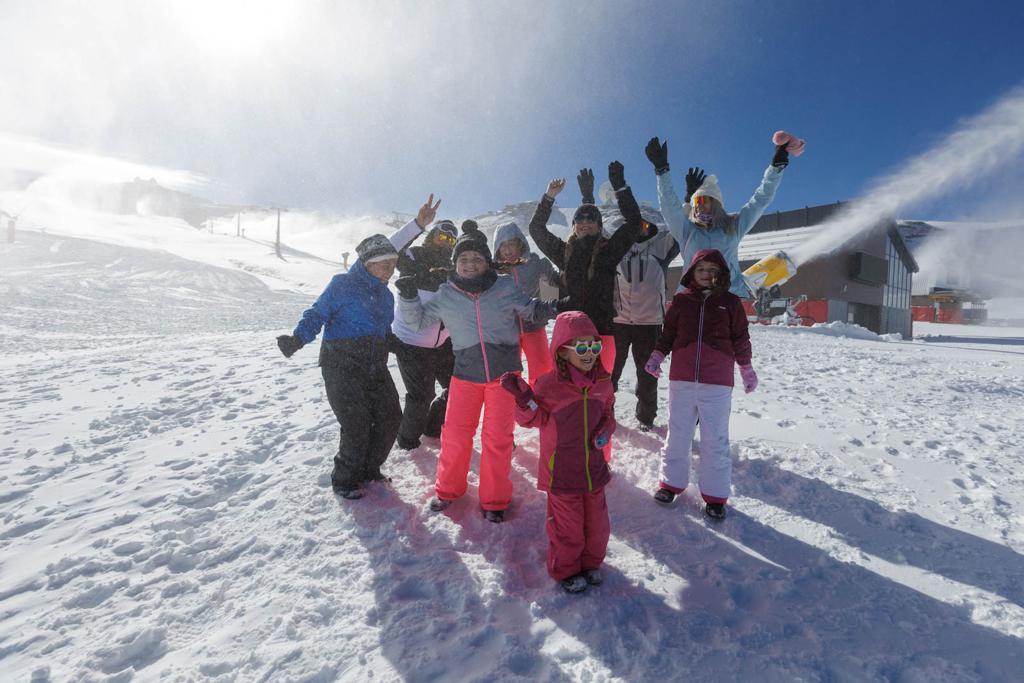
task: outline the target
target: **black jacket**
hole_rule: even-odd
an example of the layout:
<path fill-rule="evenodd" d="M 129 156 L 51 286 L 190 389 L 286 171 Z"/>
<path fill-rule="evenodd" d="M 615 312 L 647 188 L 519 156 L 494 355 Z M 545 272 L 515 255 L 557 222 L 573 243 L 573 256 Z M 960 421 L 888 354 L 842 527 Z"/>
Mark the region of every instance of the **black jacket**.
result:
<path fill-rule="evenodd" d="M 626 221 L 609 239 L 599 235 L 582 238 L 573 237 L 567 242 L 552 234 L 547 227 L 554 201 L 545 194 L 540 201 L 529 226 L 530 236 L 538 247 L 562 273 L 566 302 L 560 304 L 559 311 L 580 310 L 588 315 L 602 335 L 613 335 L 614 295 L 618 264 L 640 236 L 642 225 L 641 211 L 628 186 L 616 193 L 620 212 Z"/>
<path fill-rule="evenodd" d="M 414 276 L 417 289 L 436 292 L 439 286 L 447 281 L 448 276 L 453 270 L 450 250 L 435 247 L 418 246 L 400 250 L 397 268 L 401 276 Z"/>

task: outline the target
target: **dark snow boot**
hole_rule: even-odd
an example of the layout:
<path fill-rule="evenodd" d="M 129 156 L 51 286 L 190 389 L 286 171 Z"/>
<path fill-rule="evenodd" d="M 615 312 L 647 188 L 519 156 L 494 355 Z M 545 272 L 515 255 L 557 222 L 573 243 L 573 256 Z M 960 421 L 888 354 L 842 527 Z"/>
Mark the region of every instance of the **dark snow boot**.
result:
<path fill-rule="evenodd" d="M 666 488 L 659 488 L 653 496 L 656 501 L 663 504 L 669 504 L 673 502 L 677 494 Z"/>
<path fill-rule="evenodd" d="M 704 509 L 705 514 L 710 518 L 716 520 L 724 519 L 726 515 L 725 505 L 722 503 L 707 503 Z"/>
<path fill-rule="evenodd" d="M 451 505 L 452 501 L 450 500 L 441 499 L 435 496 L 430 501 L 429 505 L 429 509 L 433 512 L 440 512 L 446 509 Z"/>
<path fill-rule="evenodd" d="M 364 492 L 360 488 L 347 489 L 336 487 L 334 489 L 335 494 L 347 500 L 355 500 L 360 499 L 364 496 Z"/>
<path fill-rule="evenodd" d="M 648 423 L 640 421 L 639 420 L 638 425 L 639 431 L 646 433 L 651 431 L 654 427 L 653 423 Z"/>
<path fill-rule="evenodd" d="M 576 594 L 581 593 L 586 590 L 588 583 L 583 574 L 579 574 L 560 581 L 560 585 L 567 593 Z"/>
<path fill-rule="evenodd" d="M 602 573 L 599 569 L 591 569 L 587 570 L 584 570 L 582 574 L 587 584 L 593 586 L 601 585 L 604 581 L 604 577 Z"/>
<path fill-rule="evenodd" d="M 486 520 L 493 523 L 500 523 L 504 521 L 504 510 L 484 510 L 483 515 Z"/>
<path fill-rule="evenodd" d="M 417 448 L 422 444 L 418 438 L 414 439 L 410 439 L 399 434 L 396 439 L 396 444 L 399 449 L 409 451 Z"/>

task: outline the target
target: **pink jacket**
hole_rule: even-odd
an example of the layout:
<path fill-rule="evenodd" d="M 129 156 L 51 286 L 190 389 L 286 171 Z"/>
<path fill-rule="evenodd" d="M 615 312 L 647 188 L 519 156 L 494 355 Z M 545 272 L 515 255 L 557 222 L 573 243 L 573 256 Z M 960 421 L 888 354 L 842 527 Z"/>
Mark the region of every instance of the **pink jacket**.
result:
<path fill-rule="evenodd" d="M 662 333 L 655 348 L 667 355 L 671 352 L 670 380 L 734 386 L 734 364 L 746 365 L 751 363 L 751 346 L 746 315 L 739 297 L 729 292 L 729 268 L 719 250 L 708 249 L 696 252 L 681 282 L 687 289 L 675 295 L 667 313 Z M 722 280 L 717 288 L 709 293 L 691 288 L 694 267 L 701 260 L 716 262 L 722 270 Z"/>
<path fill-rule="evenodd" d="M 540 451 L 537 488 L 554 493 L 574 493 L 598 491 L 608 483 L 611 476 L 602 449 L 595 446 L 594 441 L 601 433 L 610 436 L 616 428 L 614 416 L 614 393 L 610 376 L 598 361 L 586 375 L 568 366 L 568 378 L 558 370 L 557 352 L 560 347 L 581 336 L 600 337 L 593 323 L 587 315 L 579 311 L 563 312 L 557 316 L 552 336 L 551 351 L 557 368 L 539 378 L 533 390 L 538 409 L 534 411 L 517 408 L 516 419 L 523 427 L 540 427 Z"/>

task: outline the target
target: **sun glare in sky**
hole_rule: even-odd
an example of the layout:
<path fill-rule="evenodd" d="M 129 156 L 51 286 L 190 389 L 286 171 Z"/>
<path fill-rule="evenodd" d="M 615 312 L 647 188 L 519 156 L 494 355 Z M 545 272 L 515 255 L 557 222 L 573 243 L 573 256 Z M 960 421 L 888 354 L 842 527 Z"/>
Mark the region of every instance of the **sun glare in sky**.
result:
<path fill-rule="evenodd" d="M 270 45 L 285 39 L 293 29 L 296 16 L 296 7 L 292 3 L 269 0 L 220 0 L 216 2 L 201 0 L 178 0 L 169 6 L 185 33 L 195 41 L 197 47 L 219 58 L 243 59 L 255 56 Z"/>

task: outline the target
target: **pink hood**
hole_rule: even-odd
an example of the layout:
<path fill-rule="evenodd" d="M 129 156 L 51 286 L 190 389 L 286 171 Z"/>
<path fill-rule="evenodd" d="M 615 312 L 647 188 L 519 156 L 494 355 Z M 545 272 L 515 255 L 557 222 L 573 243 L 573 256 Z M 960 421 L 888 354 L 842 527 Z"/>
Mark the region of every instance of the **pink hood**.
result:
<path fill-rule="evenodd" d="M 578 337 L 591 336 L 597 339 L 601 339 L 596 327 L 586 314 L 580 311 L 568 311 L 559 314 L 556 318 L 552 336 L 550 349 L 556 367 L 558 359 L 557 354 L 560 348 Z"/>
<path fill-rule="evenodd" d="M 720 289 L 728 291 L 731 286 L 731 282 L 729 266 L 721 252 L 716 249 L 704 249 L 695 253 L 687 269 L 681 279 L 681 284 L 685 287 L 690 288 L 692 284 L 693 272 L 697 264 L 701 261 L 706 261 L 717 264 L 721 271 L 718 283 Z"/>

